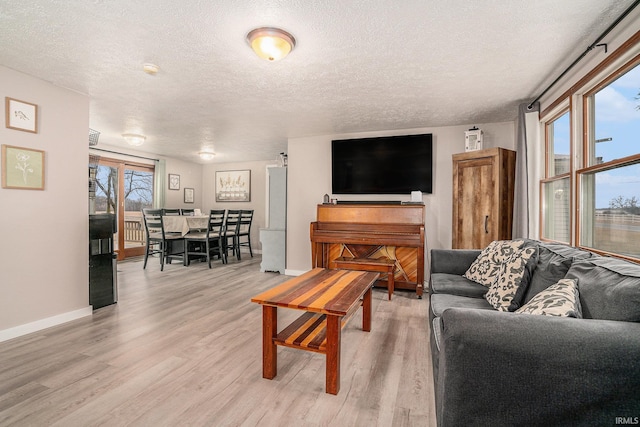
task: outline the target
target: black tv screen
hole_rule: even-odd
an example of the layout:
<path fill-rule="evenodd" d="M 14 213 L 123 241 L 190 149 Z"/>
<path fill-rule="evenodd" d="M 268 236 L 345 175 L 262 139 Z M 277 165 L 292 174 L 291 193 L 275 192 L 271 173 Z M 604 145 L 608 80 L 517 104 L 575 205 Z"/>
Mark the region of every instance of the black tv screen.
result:
<path fill-rule="evenodd" d="M 417 190 L 427 193 L 432 193 L 432 134 L 414 135 L 340 140 L 332 140 L 332 194 L 406 194 Z"/>

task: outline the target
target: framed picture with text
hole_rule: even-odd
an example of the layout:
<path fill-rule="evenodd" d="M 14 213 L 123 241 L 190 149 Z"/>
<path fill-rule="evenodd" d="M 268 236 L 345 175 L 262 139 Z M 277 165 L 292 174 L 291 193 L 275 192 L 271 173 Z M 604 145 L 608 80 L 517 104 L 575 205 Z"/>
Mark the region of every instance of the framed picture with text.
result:
<path fill-rule="evenodd" d="M 251 174 L 251 170 L 236 170 L 234 171 L 216 171 L 215 176 L 215 198 L 216 202 L 246 202 L 250 201 L 251 191 L 250 193 Z"/>

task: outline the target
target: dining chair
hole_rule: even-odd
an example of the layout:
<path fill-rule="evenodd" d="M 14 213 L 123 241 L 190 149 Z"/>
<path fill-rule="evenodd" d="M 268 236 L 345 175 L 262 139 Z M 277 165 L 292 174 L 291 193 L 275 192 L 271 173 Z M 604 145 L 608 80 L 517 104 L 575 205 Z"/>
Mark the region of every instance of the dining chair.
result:
<path fill-rule="evenodd" d="M 185 263 L 188 267 L 190 263 L 190 256 L 206 257 L 210 269 L 211 267 L 211 254 L 218 255 L 224 264 L 226 264 L 226 255 L 223 242 L 224 236 L 224 210 L 211 210 L 209 215 L 208 226 L 207 230 L 203 232 L 201 231 L 189 232 L 185 237 L 185 245 L 187 249 Z"/>
<path fill-rule="evenodd" d="M 238 243 L 238 235 L 240 224 L 240 210 L 228 210 L 226 214 L 224 230 L 224 237 L 223 242 L 225 255 L 227 255 L 228 250 L 231 249 L 233 254 L 235 254 L 237 260 L 241 260 L 241 258 Z M 231 240 L 231 247 L 229 244 L 229 240 Z"/>
<path fill-rule="evenodd" d="M 237 235 L 237 240 L 238 252 L 242 246 L 247 246 L 249 249 L 249 251 L 252 258 L 253 256 L 251 245 L 251 241 L 250 237 L 252 221 L 254 210 L 241 210 L 240 215 L 240 222 L 239 229 Z M 242 237 L 246 237 L 246 241 L 241 241 Z"/>
<path fill-rule="evenodd" d="M 195 211 L 194 209 L 180 209 L 180 215 L 193 215 Z"/>
<path fill-rule="evenodd" d="M 147 243 L 146 245 L 145 256 L 143 266 L 145 270 L 149 255 L 159 254 L 161 269 L 162 272 L 165 262 L 170 262 L 171 258 L 176 256 L 184 258 L 185 254 L 184 245 L 181 253 L 173 253 L 173 247 L 172 242 L 184 244 L 182 235 L 178 233 L 169 233 L 165 232 L 163 220 L 163 209 L 143 209 L 142 211 Z"/>
<path fill-rule="evenodd" d="M 173 215 L 180 215 L 180 209 L 174 209 L 164 208 L 166 209 L 162 209 L 162 215 L 168 216 Z"/>

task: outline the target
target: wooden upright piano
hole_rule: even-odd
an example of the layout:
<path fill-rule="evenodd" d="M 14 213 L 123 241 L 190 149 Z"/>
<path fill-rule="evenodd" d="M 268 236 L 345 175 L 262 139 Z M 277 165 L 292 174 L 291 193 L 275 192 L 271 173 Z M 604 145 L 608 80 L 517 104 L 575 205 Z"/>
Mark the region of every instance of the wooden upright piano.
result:
<path fill-rule="evenodd" d="M 414 290 L 419 298 L 422 298 L 424 278 L 424 205 L 344 204 L 323 204 L 317 206 L 317 221 L 310 223 L 310 236 L 312 248 L 312 267 L 334 268 L 333 261 L 340 257 L 369 258 L 380 258 L 384 257 L 395 260 L 395 288 Z M 386 277 L 380 277 L 380 286 L 386 287 Z"/>

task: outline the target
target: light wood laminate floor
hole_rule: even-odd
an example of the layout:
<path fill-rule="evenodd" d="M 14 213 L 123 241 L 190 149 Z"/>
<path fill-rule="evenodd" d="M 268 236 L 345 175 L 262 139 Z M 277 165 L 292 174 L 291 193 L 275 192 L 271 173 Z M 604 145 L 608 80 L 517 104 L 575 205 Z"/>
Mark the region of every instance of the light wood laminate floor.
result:
<path fill-rule="evenodd" d="M 261 350 L 261 306 L 250 302 L 251 297 L 286 280 L 287 276 L 259 272 L 260 256 L 249 259 L 248 255 L 241 261 L 232 260 L 224 267 L 217 260 L 210 271 L 204 263 L 197 262 L 185 267 L 175 262 L 160 273 L 157 259 L 151 259 L 145 271 L 140 260 L 123 262 L 118 265 L 119 303 L 95 311 L 92 316 L 5 342 L 0 344 L 0 426 L 7 426 L 240 426 L 433 426 L 435 422 L 429 340 L 427 299 L 419 300 L 414 293 L 398 290 L 388 302 L 386 289 L 373 289 L 372 332 L 361 331 L 361 316 L 355 315 L 342 334 L 342 358 L 341 387 L 338 396 L 325 394 L 325 355 L 278 347 L 278 375 L 272 380 L 262 379 Z M 301 314 L 293 310 L 278 310 L 280 329 Z"/>

